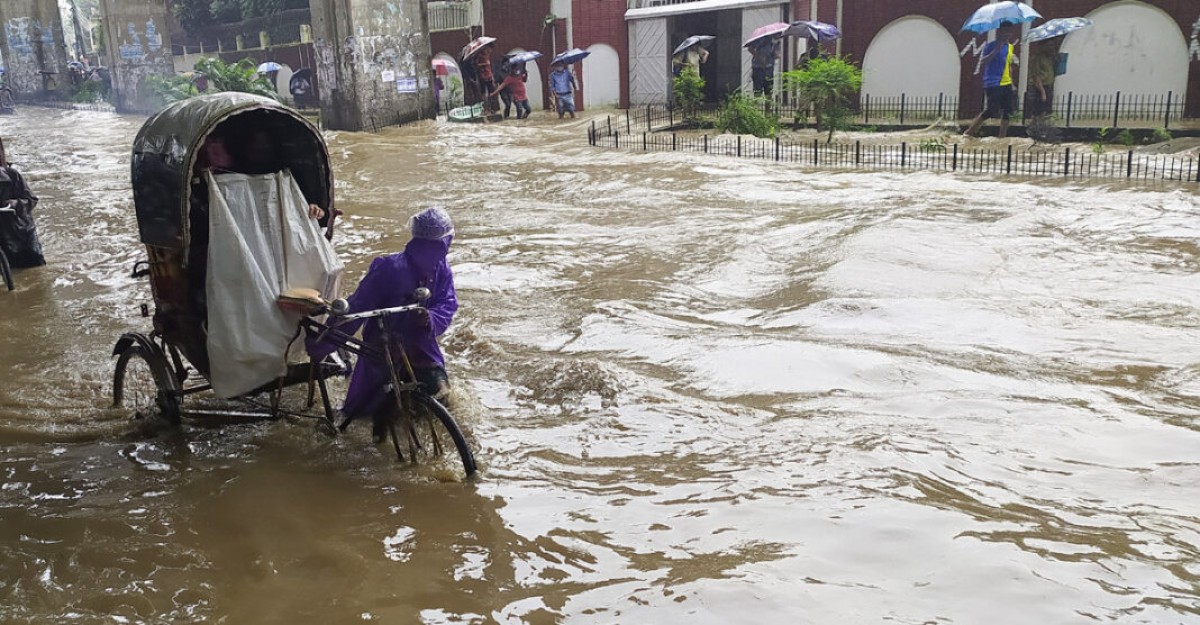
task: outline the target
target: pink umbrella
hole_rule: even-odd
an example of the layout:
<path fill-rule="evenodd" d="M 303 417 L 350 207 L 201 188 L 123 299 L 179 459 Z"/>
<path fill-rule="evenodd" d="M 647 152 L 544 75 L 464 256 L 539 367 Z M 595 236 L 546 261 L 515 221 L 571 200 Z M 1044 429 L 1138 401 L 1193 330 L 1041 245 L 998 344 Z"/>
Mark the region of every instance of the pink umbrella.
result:
<path fill-rule="evenodd" d="M 450 65 L 445 59 L 432 59 L 432 65 L 435 70 L 436 75 L 443 76 L 448 75 L 449 71 Z"/>
<path fill-rule="evenodd" d="M 781 22 L 776 22 L 759 27 L 753 31 L 748 39 L 744 42 L 743 46 L 747 47 L 762 39 L 779 35 L 786 31 L 790 28 L 790 24 Z"/>

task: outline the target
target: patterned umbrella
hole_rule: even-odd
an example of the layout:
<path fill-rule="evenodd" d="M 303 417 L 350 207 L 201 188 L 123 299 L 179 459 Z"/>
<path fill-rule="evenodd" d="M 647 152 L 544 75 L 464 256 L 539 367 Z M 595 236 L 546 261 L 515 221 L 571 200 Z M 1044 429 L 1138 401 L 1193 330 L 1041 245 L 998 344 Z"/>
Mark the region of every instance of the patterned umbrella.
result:
<path fill-rule="evenodd" d="M 1042 17 L 1040 13 L 1024 3 L 1011 0 L 988 4 L 976 10 L 964 24 L 961 30 L 982 33 L 995 30 L 1005 23 L 1027 23 Z"/>
<path fill-rule="evenodd" d="M 715 39 L 715 36 L 705 35 L 696 35 L 686 38 L 672 53 L 672 57 L 689 48 L 702 42 Z"/>
<path fill-rule="evenodd" d="M 1092 20 L 1080 17 L 1073 17 L 1071 18 L 1058 18 L 1049 20 L 1045 24 L 1030 30 L 1026 36 L 1025 40 L 1031 43 L 1064 35 L 1089 26 L 1093 24 Z"/>
<path fill-rule="evenodd" d="M 495 42 L 497 38 L 491 37 L 483 36 L 474 39 L 463 48 L 461 53 L 461 57 L 464 62 L 483 48 Z"/>
<path fill-rule="evenodd" d="M 552 64 L 556 64 L 560 63 L 565 64 L 572 64 L 577 62 L 590 55 L 590 51 L 585 51 L 578 48 L 572 48 L 553 57 Z"/>
<path fill-rule="evenodd" d="M 743 47 L 748 47 L 761 39 L 780 35 L 790 28 L 790 24 L 781 22 L 776 22 L 759 27 L 755 29 L 747 40 L 743 43 Z"/>
<path fill-rule="evenodd" d="M 543 56 L 541 52 L 537 51 L 527 51 L 514 54 L 509 58 L 510 64 L 522 64 L 534 60 Z"/>
<path fill-rule="evenodd" d="M 842 37 L 840 30 L 834 25 L 813 20 L 803 20 L 792 22 L 787 31 L 783 35 L 803 37 L 820 42 L 835 40 Z"/>

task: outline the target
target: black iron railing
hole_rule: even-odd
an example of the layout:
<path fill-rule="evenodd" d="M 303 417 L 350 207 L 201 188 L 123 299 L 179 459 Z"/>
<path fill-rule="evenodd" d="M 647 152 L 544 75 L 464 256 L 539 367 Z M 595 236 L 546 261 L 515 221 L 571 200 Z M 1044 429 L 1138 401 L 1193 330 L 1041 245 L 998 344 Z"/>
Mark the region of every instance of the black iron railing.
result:
<path fill-rule="evenodd" d="M 995 175 L 1121 179 L 1140 182 L 1167 181 L 1200 183 L 1200 159 L 1190 156 L 1140 154 L 1132 150 L 1100 147 L 1086 150 L 1066 148 L 1030 147 L 1010 145 L 999 147 L 969 147 L 932 138 L 919 143 L 877 144 L 858 141 L 851 143 L 826 143 L 819 139 L 801 142 L 779 138 L 763 139 L 742 136 L 668 132 L 626 131 L 621 120 L 609 116 L 603 121 L 594 121 L 588 131 L 589 144 L 598 147 L 636 151 L 682 151 L 741 158 L 770 160 L 831 169 L 846 168 L 881 170 L 926 170 Z"/>

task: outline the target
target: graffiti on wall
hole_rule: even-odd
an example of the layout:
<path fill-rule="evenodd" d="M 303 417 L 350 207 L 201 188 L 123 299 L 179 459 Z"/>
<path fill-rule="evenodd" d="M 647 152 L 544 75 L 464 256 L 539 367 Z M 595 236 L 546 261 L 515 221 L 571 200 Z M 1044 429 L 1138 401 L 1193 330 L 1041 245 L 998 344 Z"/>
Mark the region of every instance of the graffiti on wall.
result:
<path fill-rule="evenodd" d="M 1190 42 L 1189 51 L 1189 60 L 1194 61 L 1200 61 L 1200 18 L 1199 16 L 1193 26 Z"/>
<path fill-rule="evenodd" d="M 9 49 L 18 57 L 27 58 L 31 57 L 35 54 L 34 46 L 39 43 L 53 45 L 53 34 L 51 30 L 42 28 L 40 22 L 29 17 L 17 17 L 9 20 L 5 25 Z"/>
<path fill-rule="evenodd" d="M 960 58 L 966 57 L 969 53 L 975 57 L 975 64 L 974 75 L 978 75 L 981 70 L 983 58 L 982 53 L 987 42 L 981 39 L 973 38 L 960 50 Z"/>
<path fill-rule="evenodd" d="M 158 31 L 153 19 L 146 21 L 144 31 L 139 31 L 133 22 L 128 22 L 126 30 L 127 37 L 118 47 L 119 56 L 123 61 L 132 62 L 140 62 L 146 60 L 147 56 L 159 51 L 162 47 L 162 35 Z"/>

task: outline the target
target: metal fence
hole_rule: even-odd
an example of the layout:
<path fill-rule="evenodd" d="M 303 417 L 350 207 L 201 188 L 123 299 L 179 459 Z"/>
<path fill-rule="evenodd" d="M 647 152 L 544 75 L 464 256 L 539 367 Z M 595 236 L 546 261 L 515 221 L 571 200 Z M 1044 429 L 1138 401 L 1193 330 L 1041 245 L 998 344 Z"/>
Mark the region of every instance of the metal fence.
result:
<path fill-rule="evenodd" d="M 762 139 L 742 136 L 640 132 L 622 133 L 619 122 L 614 126 L 611 116 L 603 123 L 593 123 L 588 132 L 589 144 L 593 146 L 634 151 L 684 151 L 740 158 L 769 160 L 827 168 L 847 168 L 881 170 L 922 170 L 1039 177 L 1122 179 L 1140 182 L 1169 181 L 1200 183 L 1200 159 L 1184 156 L 1138 154 L 1132 150 L 1114 152 L 1087 150 L 1029 148 L 1010 145 L 998 148 L 966 148 L 956 143 L 948 145 L 932 139 L 919 144 L 881 145 L 856 141 L 852 143 L 794 142 L 781 139 Z"/>
<path fill-rule="evenodd" d="M 1181 95 L 1169 91 L 1163 94 L 1123 94 L 1119 92 L 1107 95 L 1065 93 L 1053 96 L 1050 114 L 1064 127 L 1104 127 L 1117 128 L 1131 126 L 1168 128 L 1184 119 L 1185 101 Z M 910 96 L 906 94 L 883 97 L 863 93 L 852 108 L 855 113 L 853 123 L 865 125 L 901 125 L 930 124 L 944 120 L 959 121 L 959 97 L 939 93 L 931 96 Z M 683 119 L 682 111 L 677 107 L 658 105 L 630 107 L 625 120 L 620 121 L 626 132 L 663 130 L 670 128 Z M 764 104 L 764 112 L 775 116 L 785 123 L 806 123 L 814 120 L 812 108 L 798 104 L 799 100 L 795 95 L 784 93 L 778 100 Z M 716 119 L 720 105 L 707 103 L 690 113 L 689 117 L 703 121 Z M 984 109 L 981 100 L 978 110 Z"/>

